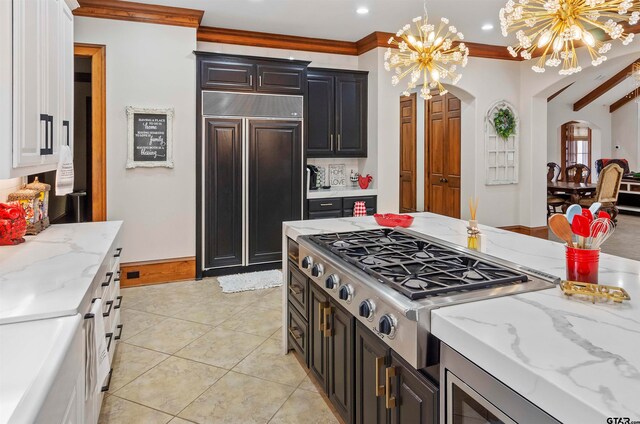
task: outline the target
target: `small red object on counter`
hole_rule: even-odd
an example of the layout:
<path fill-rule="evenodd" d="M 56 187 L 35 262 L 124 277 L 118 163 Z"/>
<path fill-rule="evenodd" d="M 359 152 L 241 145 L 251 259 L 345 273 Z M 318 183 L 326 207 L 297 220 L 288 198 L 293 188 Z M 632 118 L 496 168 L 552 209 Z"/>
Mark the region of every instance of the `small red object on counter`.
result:
<path fill-rule="evenodd" d="M 387 214 L 374 214 L 374 218 L 379 225 L 387 227 L 400 227 L 407 228 L 411 226 L 415 217 L 409 215 Z"/>
<path fill-rule="evenodd" d="M 26 232 L 26 217 L 25 212 L 21 205 L 17 202 L 11 202 L 9 203 L 0 203 L 0 245 L 14 245 L 24 242 L 24 236 Z"/>
<path fill-rule="evenodd" d="M 372 182 L 373 178 L 373 177 L 368 174 L 365 176 L 360 175 L 358 178 L 358 182 L 361 189 L 367 189 L 370 183 Z"/>

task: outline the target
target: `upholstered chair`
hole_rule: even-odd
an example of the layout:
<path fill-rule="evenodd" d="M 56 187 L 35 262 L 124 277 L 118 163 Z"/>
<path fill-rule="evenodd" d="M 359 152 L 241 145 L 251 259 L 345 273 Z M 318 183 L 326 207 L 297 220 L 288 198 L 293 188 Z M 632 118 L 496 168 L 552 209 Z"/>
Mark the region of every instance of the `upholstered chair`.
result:
<path fill-rule="evenodd" d="M 618 214 L 618 208 L 616 207 L 621 181 L 623 174 L 623 170 L 618 164 L 608 164 L 601 172 L 598 181 L 595 195 L 592 197 L 584 198 L 580 200 L 579 204 L 584 207 L 589 207 L 595 202 L 599 202 L 603 205 L 601 209 L 607 211 L 611 216 L 614 221 Z"/>
<path fill-rule="evenodd" d="M 581 164 L 577 164 L 567 167 L 565 170 L 565 181 L 567 182 L 582 183 L 586 183 L 590 177 L 591 171 L 589 167 L 585 165 Z"/>

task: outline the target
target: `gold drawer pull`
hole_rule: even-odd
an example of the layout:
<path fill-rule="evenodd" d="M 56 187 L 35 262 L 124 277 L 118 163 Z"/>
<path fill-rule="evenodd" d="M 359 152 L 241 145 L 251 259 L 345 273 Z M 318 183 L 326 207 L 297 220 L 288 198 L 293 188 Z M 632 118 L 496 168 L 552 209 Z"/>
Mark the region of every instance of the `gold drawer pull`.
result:
<path fill-rule="evenodd" d="M 378 397 L 385 395 L 385 386 L 380 384 L 380 372 L 384 365 L 384 357 L 376 357 L 375 366 L 375 396 Z"/>
<path fill-rule="evenodd" d="M 332 330 L 329 325 L 329 318 L 332 312 L 332 307 L 328 306 L 324 308 L 324 315 L 323 319 L 324 323 L 324 336 L 327 337 L 331 337 L 333 333 Z"/>
<path fill-rule="evenodd" d="M 289 289 L 294 295 L 300 295 L 302 292 L 302 287 L 298 285 L 294 285 L 292 284 Z"/>
<path fill-rule="evenodd" d="M 294 327 L 289 327 L 288 330 L 289 334 L 296 340 L 302 339 L 303 335 L 301 331 L 298 328 Z"/>
<path fill-rule="evenodd" d="M 386 392 L 386 409 L 392 409 L 396 407 L 396 400 L 395 396 L 391 396 L 391 387 L 390 389 L 391 378 L 396 376 L 396 367 L 390 367 L 386 369 L 386 385 L 385 383 L 386 388 L 385 392 Z"/>

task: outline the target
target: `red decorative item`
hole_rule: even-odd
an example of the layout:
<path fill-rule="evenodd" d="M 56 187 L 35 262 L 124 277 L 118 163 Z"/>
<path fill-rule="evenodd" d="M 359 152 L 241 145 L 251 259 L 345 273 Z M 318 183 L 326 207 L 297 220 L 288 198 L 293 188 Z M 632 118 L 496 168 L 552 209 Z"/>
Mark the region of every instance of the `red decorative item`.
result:
<path fill-rule="evenodd" d="M 599 259 L 600 249 L 581 249 L 573 248 L 566 246 L 566 263 L 567 268 L 566 279 L 569 281 L 574 281 L 587 283 L 598 284 L 598 277 Z"/>
<path fill-rule="evenodd" d="M 361 189 L 367 189 L 369 185 L 373 180 L 373 177 L 368 174 L 365 176 L 360 175 L 358 178 L 358 182 Z"/>
<path fill-rule="evenodd" d="M 354 207 L 353 216 L 356 217 L 360 217 L 365 216 L 367 215 L 366 210 L 366 205 L 365 201 L 357 201 L 354 203 Z"/>
<path fill-rule="evenodd" d="M 408 215 L 386 214 L 374 214 L 374 218 L 379 225 L 387 227 L 400 227 L 407 228 L 411 226 L 415 217 Z"/>
<path fill-rule="evenodd" d="M 26 219 L 25 212 L 21 205 L 17 202 L 11 202 L 9 203 L 0 203 L 0 245 L 14 245 L 24 242 L 24 236 L 26 232 Z"/>

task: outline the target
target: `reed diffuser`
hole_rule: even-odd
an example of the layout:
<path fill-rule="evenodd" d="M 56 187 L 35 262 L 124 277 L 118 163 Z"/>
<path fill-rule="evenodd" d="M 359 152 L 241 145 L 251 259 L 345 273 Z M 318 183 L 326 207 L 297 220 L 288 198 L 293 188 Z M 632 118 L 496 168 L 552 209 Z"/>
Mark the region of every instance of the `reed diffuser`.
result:
<path fill-rule="evenodd" d="M 478 198 L 469 198 L 470 219 L 467 228 L 467 232 L 468 236 L 467 241 L 467 247 L 476 250 L 480 250 L 481 246 L 481 234 L 478 228 L 477 216 L 477 212 L 479 200 Z"/>

